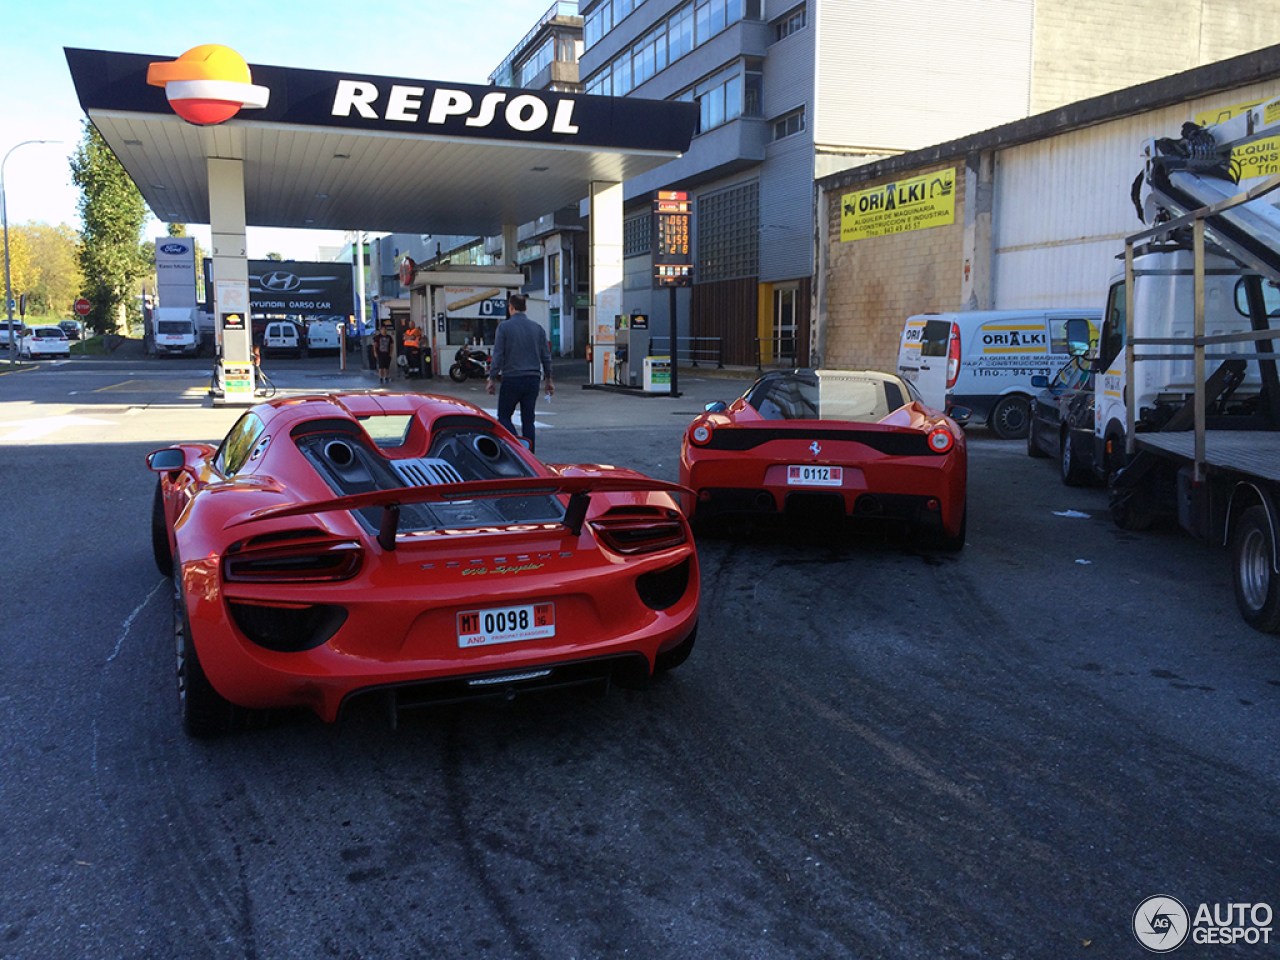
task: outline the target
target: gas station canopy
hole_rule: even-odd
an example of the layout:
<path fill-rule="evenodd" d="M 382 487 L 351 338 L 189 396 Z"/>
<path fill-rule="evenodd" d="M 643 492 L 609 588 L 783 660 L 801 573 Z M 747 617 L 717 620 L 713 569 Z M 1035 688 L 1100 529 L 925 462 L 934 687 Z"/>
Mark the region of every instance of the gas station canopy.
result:
<path fill-rule="evenodd" d="M 525 223 L 586 197 L 591 182 L 622 182 L 664 164 L 689 148 L 698 112 L 693 103 L 605 97 L 244 64 L 232 51 L 233 63 L 183 58 L 67 48 L 65 52 L 80 104 L 161 221 L 211 223 L 208 159 L 242 160 L 246 226 L 498 236 L 504 225 Z M 229 109 L 230 117 L 208 120 L 208 106 Z"/>

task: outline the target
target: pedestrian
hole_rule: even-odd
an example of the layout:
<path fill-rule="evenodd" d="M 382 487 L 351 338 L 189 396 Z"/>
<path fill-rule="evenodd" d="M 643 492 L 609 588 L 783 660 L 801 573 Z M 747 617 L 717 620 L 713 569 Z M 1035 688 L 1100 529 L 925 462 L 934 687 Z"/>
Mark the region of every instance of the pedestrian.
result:
<path fill-rule="evenodd" d="M 389 383 L 389 371 L 391 364 L 392 350 L 394 345 L 393 326 L 389 320 L 383 324 L 382 330 L 373 337 L 373 344 L 379 375 L 379 383 Z"/>
<path fill-rule="evenodd" d="M 527 297 L 521 294 L 513 294 L 508 298 L 507 317 L 498 327 L 492 352 L 486 392 L 494 394 L 498 377 L 502 378 L 501 389 L 498 393 L 498 421 L 511 432 L 515 433 L 512 415 L 518 404 L 521 412 L 521 432 L 532 452 L 535 446 L 535 407 L 541 377 L 545 376 L 548 400 L 554 393 L 549 345 L 542 327 L 526 315 Z"/>
<path fill-rule="evenodd" d="M 421 334 L 413 321 L 409 320 L 403 336 L 403 342 L 407 359 L 406 372 L 417 371 L 420 376 L 421 360 Z"/>

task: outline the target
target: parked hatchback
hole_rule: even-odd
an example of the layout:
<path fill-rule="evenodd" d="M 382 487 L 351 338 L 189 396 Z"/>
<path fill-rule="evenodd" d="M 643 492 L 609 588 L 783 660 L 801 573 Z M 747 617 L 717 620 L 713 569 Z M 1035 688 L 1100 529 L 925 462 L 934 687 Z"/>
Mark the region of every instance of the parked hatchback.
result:
<path fill-rule="evenodd" d="M 25 360 L 53 356 L 68 356 L 70 351 L 70 342 L 59 326 L 42 326 L 29 329 L 22 338 L 20 344 L 20 357 Z"/>

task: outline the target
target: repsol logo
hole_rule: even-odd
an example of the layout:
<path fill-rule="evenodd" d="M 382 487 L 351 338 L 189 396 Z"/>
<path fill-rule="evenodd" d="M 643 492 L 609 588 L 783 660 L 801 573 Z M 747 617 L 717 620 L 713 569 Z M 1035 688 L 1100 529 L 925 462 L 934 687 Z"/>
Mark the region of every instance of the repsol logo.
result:
<path fill-rule="evenodd" d="M 550 133 L 573 135 L 580 129 L 573 122 L 575 100 L 558 99 L 553 114 L 548 104 L 541 98 L 530 94 L 511 95 L 506 92 L 487 92 L 477 104 L 467 91 L 455 89 L 439 88 L 434 91 L 426 111 L 425 123 L 442 126 L 452 118 L 463 117 L 467 127 L 487 128 L 500 116 L 510 129 L 525 132 L 539 131 L 550 125 Z M 425 87 L 395 84 L 391 86 L 384 100 L 376 84 L 370 81 L 340 80 L 338 84 L 331 112 L 334 117 L 351 117 L 353 109 L 361 118 L 417 124 L 423 120 Z"/>

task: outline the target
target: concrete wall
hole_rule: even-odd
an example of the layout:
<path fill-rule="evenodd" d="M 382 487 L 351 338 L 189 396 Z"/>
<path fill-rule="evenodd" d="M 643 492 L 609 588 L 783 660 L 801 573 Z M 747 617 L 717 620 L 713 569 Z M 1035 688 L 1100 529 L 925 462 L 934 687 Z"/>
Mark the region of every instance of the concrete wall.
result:
<path fill-rule="evenodd" d="M 1049 0 L 1036 0 L 1031 113 L 1035 113 L 1280 43 L 1280 0 Z"/>

